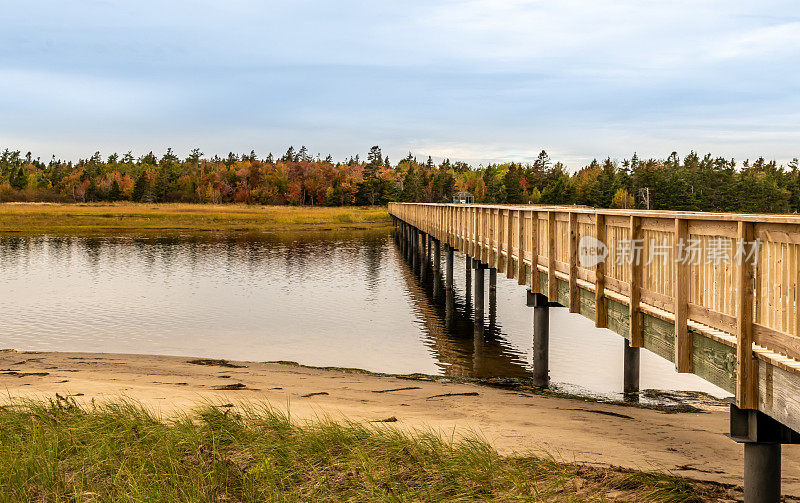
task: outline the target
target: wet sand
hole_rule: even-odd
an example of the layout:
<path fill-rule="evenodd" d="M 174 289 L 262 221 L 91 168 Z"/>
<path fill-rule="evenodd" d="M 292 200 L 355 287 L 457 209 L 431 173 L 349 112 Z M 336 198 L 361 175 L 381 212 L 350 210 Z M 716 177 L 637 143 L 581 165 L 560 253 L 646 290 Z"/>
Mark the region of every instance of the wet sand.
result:
<path fill-rule="evenodd" d="M 190 357 L 108 354 L 4 351 L 0 352 L 0 387 L 4 392 L 3 403 L 17 397 L 53 398 L 57 394 L 83 401 L 108 401 L 125 397 L 139 401 L 157 412 L 167 415 L 205 403 L 232 404 L 247 402 L 268 402 L 276 408 L 290 411 L 292 418 L 299 421 L 321 417 L 379 422 L 393 417 L 392 427 L 432 429 L 448 438 L 473 432 L 485 438 L 502 454 L 548 453 L 560 461 L 663 471 L 696 479 L 742 485 L 743 448 L 723 435 L 728 429 L 728 408 L 709 406 L 705 412 L 677 413 L 529 394 L 466 383 L 439 382 L 303 367 L 276 363 L 228 362 L 229 366 Z M 783 448 L 783 493 L 800 496 L 800 449 L 790 445 Z"/>

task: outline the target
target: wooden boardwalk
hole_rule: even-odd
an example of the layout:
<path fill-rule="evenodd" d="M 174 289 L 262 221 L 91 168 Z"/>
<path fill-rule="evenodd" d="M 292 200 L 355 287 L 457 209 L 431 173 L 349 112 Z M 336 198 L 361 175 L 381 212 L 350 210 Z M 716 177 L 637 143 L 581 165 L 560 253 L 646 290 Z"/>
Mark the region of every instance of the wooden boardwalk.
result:
<path fill-rule="evenodd" d="M 692 373 L 734 394 L 738 409 L 756 410 L 791 430 L 800 431 L 800 216 L 592 209 L 584 207 L 389 203 L 391 217 L 450 248 L 458 250 L 556 302 L 625 337 L 633 347 L 643 347 L 675 363 L 676 371 Z"/>

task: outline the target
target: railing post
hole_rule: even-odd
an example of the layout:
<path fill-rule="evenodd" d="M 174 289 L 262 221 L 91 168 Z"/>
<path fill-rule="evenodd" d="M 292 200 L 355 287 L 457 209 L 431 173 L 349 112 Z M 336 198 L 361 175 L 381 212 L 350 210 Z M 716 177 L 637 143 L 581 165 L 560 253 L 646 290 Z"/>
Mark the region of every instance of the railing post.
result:
<path fill-rule="evenodd" d="M 507 212 L 507 219 L 505 231 L 506 265 L 505 273 L 507 278 L 514 278 L 514 266 L 512 258 L 513 244 L 513 220 L 514 214 L 510 208 Z"/>
<path fill-rule="evenodd" d="M 540 275 L 538 267 L 539 263 L 539 214 L 535 211 L 531 211 L 531 221 L 530 232 L 526 233 L 527 239 L 527 243 L 529 243 L 531 254 L 531 290 L 536 293 L 541 293 L 541 284 Z"/>
<path fill-rule="evenodd" d="M 525 211 L 517 211 L 518 217 L 517 223 L 518 245 L 517 279 L 519 285 L 524 285 L 527 283 L 526 279 L 526 269 L 524 261 L 525 249 L 525 244 L 526 240 L 525 235 Z"/>
<path fill-rule="evenodd" d="M 484 208 L 481 208 L 481 223 L 479 231 L 480 242 L 479 255 L 479 260 L 481 263 L 488 264 L 489 260 L 489 251 L 486 244 L 488 231 L 490 220 L 490 214 L 488 210 Z"/>
<path fill-rule="evenodd" d="M 741 252 L 738 256 L 737 270 L 737 346 L 736 350 L 737 360 L 736 403 L 740 409 L 757 409 L 757 362 L 754 357 L 752 348 L 753 342 L 753 310 L 754 268 L 752 263 L 747 259 L 747 255 Z M 758 246 L 754 241 L 754 226 L 752 222 L 744 222 L 740 221 L 738 225 L 738 245 L 743 252 L 748 247 Z"/>
<path fill-rule="evenodd" d="M 568 238 L 569 248 L 569 313 L 580 313 L 580 298 L 577 284 L 578 264 L 578 250 L 577 252 L 578 243 L 577 239 L 578 231 L 577 214 L 570 211 L 568 224 L 569 228 L 569 234 Z"/>
<path fill-rule="evenodd" d="M 673 240 L 674 257 L 675 261 L 674 265 L 675 271 L 673 307 L 675 318 L 675 368 L 677 372 L 684 373 L 692 372 L 693 368 L 692 356 L 693 348 L 693 340 L 688 331 L 689 268 L 686 257 L 680 257 L 680 253 L 688 240 L 688 221 L 684 219 L 676 219 Z"/>
<path fill-rule="evenodd" d="M 640 308 L 643 266 L 640 250 L 640 243 L 642 238 L 641 217 L 631 215 L 630 220 L 629 231 L 630 243 L 630 285 L 629 308 L 629 337 L 630 345 L 634 347 L 643 347 L 643 342 L 642 321 Z"/>
<path fill-rule="evenodd" d="M 495 270 L 500 269 L 501 263 L 501 254 L 503 238 L 502 230 L 503 232 L 502 219 L 502 210 L 498 209 L 494 209 L 494 225 L 491 234 L 490 249 L 494 254 L 490 263 Z"/>
<path fill-rule="evenodd" d="M 605 265 L 608 257 L 604 260 L 598 260 L 595 269 L 595 325 L 599 328 L 607 328 L 607 305 L 605 293 Z M 605 220 L 605 215 L 597 213 L 595 218 L 596 240 L 606 246 L 608 246 Z"/>
<path fill-rule="evenodd" d="M 558 286 L 555 273 L 556 253 L 556 236 L 555 231 L 556 223 L 554 211 L 548 211 L 548 279 L 548 298 L 556 302 L 558 301 Z"/>
<path fill-rule="evenodd" d="M 469 246 L 470 248 L 470 256 L 476 259 L 480 259 L 478 241 L 478 228 L 480 220 L 479 208 L 475 207 L 470 208 L 471 216 L 471 234 Z"/>

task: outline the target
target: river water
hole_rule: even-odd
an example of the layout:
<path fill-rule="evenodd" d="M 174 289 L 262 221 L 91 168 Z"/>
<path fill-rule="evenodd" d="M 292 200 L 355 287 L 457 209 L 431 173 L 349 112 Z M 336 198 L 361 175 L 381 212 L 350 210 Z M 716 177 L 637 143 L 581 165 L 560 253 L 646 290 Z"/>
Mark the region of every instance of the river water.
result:
<path fill-rule="evenodd" d="M 348 231 L 242 235 L 217 235 L 90 237 L 0 237 L 0 312 L 3 316 L 0 349 L 134 353 L 195 356 L 255 361 L 292 361 L 315 366 L 351 367 L 390 373 L 416 373 L 487 377 L 524 377 L 531 374 L 532 309 L 526 307 L 526 290 L 498 273 L 496 303 L 487 304 L 487 316 L 477 337 L 468 296 L 465 291 L 465 256 L 455 253 L 455 289 L 449 304 L 439 277 L 428 267 L 421 278 L 406 261 L 388 231 Z M 559 308 L 551 309 L 550 370 L 553 384 L 565 391 L 616 398 L 622 391 L 623 338 L 607 330 L 595 328 L 592 321 Z M 641 387 L 665 390 L 696 390 L 726 397 L 725 392 L 695 376 L 675 373 L 672 364 L 642 349 L 641 362 Z"/>

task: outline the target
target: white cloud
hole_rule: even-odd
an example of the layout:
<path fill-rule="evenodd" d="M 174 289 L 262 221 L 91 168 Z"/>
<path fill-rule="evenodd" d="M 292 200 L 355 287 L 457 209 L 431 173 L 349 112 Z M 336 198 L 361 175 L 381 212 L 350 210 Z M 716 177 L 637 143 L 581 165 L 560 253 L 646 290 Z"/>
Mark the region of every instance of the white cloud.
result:
<path fill-rule="evenodd" d="M 733 34 L 716 43 L 711 55 L 715 58 L 731 60 L 739 58 L 755 58 L 773 57 L 777 55 L 786 56 L 800 56 L 800 22 L 790 22 L 771 26 L 755 28 L 741 33 Z"/>

